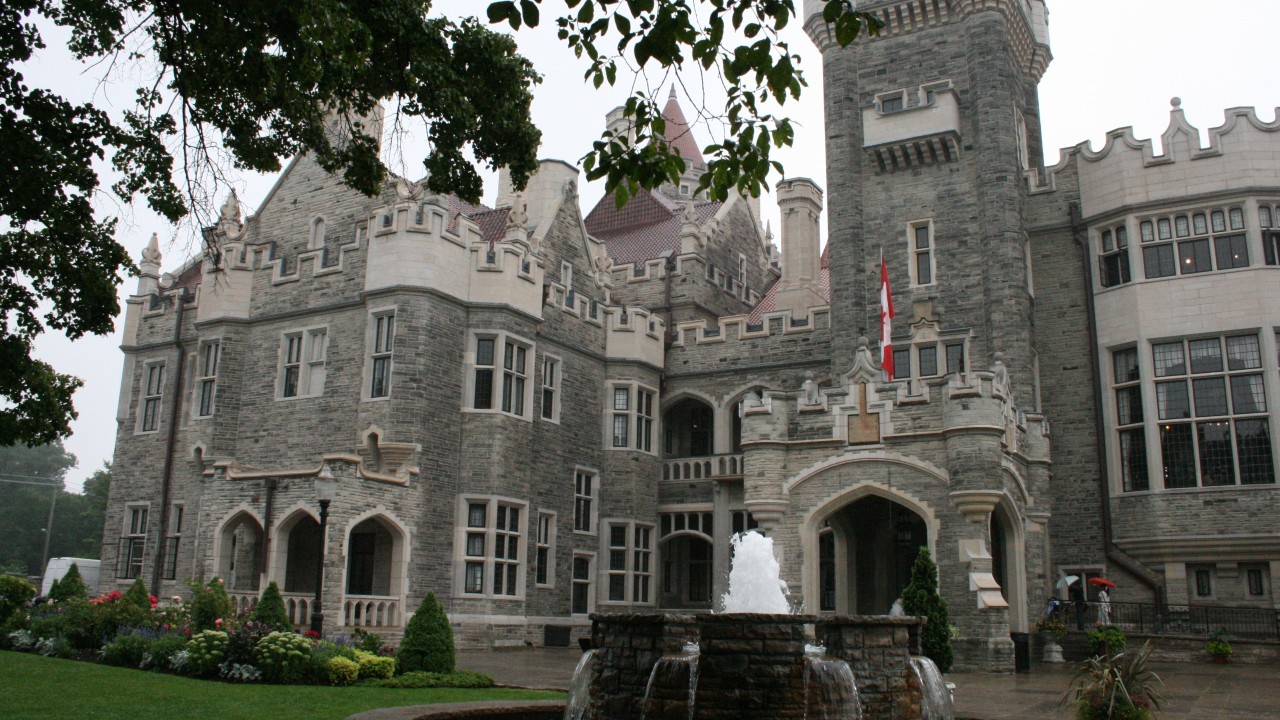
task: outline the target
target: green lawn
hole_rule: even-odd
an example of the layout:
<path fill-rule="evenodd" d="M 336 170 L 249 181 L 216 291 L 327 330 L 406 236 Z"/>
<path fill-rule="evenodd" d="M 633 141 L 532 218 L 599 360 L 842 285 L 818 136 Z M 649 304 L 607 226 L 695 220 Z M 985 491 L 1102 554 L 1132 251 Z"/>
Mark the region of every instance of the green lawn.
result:
<path fill-rule="evenodd" d="M 339 720 L 354 713 L 382 707 L 483 700 L 555 699 L 563 697 L 562 693 L 543 691 L 498 689 L 476 690 L 450 689 L 403 690 L 378 688 L 258 685 L 227 684 L 12 652 L 0 652 L 0 717 L 18 720 L 89 720 L 177 720 L 203 718 L 222 720 Z"/>

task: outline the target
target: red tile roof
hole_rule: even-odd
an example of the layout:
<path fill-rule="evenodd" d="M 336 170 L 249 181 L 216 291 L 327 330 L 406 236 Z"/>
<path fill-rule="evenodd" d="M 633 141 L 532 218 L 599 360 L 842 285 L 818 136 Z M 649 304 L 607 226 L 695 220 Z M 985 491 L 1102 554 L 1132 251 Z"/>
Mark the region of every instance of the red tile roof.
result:
<path fill-rule="evenodd" d="M 585 223 L 588 232 L 606 243 L 607 250 L 616 265 L 638 263 L 658 258 L 667 251 L 677 255 L 680 251 L 680 234 L 683 224 L 683 205 L 656 192 L 643 190 L 618 209 L 612 195 L 604 197 L 587 216 Z M 698 225 L 704 225 L 723 206 L 720 202 L 694 201 Z"/>
<path fill-rule="evenodd" d="M 696 166 L 705 166 L 705 161 L 677 99 L 674 84 L 663 112 L 663 117 L 665 121 L 664 138 L 668 145 L 682 157 Z"/>
<path fill-rule="evenodd" d="M 753 309 L 748 318 L 748 324 L 757 325 L 762 324 L 764 315 L 777 310 L 776 298 L 780 281 L 773 284 Z M 817 292 L 829 303 L 831 294 L 830 283 L 830 270 L 829 266 L 830 256 L 830 244 L 823 251 L 821 258 L 821 267 L 818 282 Z"/>

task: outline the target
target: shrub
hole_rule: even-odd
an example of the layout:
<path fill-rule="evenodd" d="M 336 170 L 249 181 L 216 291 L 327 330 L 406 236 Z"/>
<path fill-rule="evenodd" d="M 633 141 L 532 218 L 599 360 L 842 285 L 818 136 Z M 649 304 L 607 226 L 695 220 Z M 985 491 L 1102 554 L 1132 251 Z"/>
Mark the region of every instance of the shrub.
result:
<path fill-rule="evenodd" d="M 479 689 L 493 687 L 494 681 L 488 676 L 477 672 L 461 670 L 448 673 L 436 673 L 417 671 L 406 673 L 397 677 L 386 679 L 374 679 L 362 684 L 375 687 L 407 689 L 436 688 L 452 688 Z"/>
<path fill-rule="evenodd" d="M 1155 647 L 1149 640 L 1137 653 L 1128 654 L 1121 652 L 1111 655 L 1093 657 L 1079 665 L 1073 677 L 1071 686 L 1059 704 L 1073 704 L 1078 720 L 1145 720 L 1152 717 L 1152 711 L 1160 707 L 1161 696 L 1158 687 L 1162 682 L 1158 675 L 1149 669 L 1149 661 Z"/>
<path fill-rule="evenodd" d="M 219 665 L 225 660 L 227 646 L 229 642 L 228 634 L 222 631 L 206 630 L 193 636 L 186 646 L 186 654 L 184 672 L 197 677 L 210 677 L 216 675 L 219 671 Z"/>
<path fill-rule="evenodd" d="M 104 663 L 122 667 L 143 668 L 146 660 L 150 653 L 151 639 L 143 636 L 132 634 L 120 634 L 102 648 L 102 659 Z"/>
<path fill-rule="evenodd" d="M 1211 656 L 1228 658 L 1233 654 L 1233 650 L 1230 644 L 1231 637 L 1226 631 L 1224 627 L 1219 626 L 1219 628 L 1211 633 L 1205 647 L 1206 652 Z"/>
<path fill-rule="evenodd" d="M 339 657 L 358 663 L 357 652 L 354 647 L 325 640 L 317 640 L 314 644 L 310 660 L 310 667 L 305 681 L 317 684 L 329 684 L 329 662 L 332 658 Z"/>
<path fill-rule="evenodd" d="M 5 575 L 0 575 L 0 624 L 7 622 L 10 617 L 14 615 L 36 596 L 36 589 L 31 583 L 20 577 Z"/>
<path fill-rule="evenodd" d="M 254 612 L 254 620 L 275 630 L 288 630 L 292 627 L 282 596 L 276 582 L 272 580 L 263 593 Z"/>
<path fill-rule="evenodd" d="M 429 591 L 407 626 L 396 657 L 399 672 L 404 673 L 419 671 L 442 673 L 453 672 L 455 665 L 455 650 L 453 636 L 447 617 L 433 594 Z"/>
<path fill-rule="evenodd" d="M 149 611 L 152 607 L 146 585 L 142 579 L 138 577 L 123 596 L 122 601 L 143 610 Z"/>
<path fill-rule="evenodd" d="M 300 682 L 308 679 L 314 643 L 309 639 L 299 635 L 277 631 L 269 634 L 258 643 L 254 650 L 255 664 L 263 671 L 263 677 L 267 682 L 282 683 Z"/>
<path fill-rule="evenodd" d="M 1088 642 L 1093 646 L 1095 655 L 1110 655 L 1124 651 L 1127 643 L 1126 637 L 1120 628 L 1108 625 L 1109 626 L 1099 626 L 1089 630 L 1086 635 Z"/>
<path fill-rule="evenodd" d="M 340 656 L 336 656 L 329 659 L 328 664 L 328 680 L 330 684 L 337 686 L 351 685 L 357 680 L 360 674 L 360 667 L 357 662 Z"/>
<path fill-rule="evenodd" d="M 174 633 L 165 633 L 152 640 L 144 657 L 141 665 L 143 669 L 153 668 L 167 670 L 172 669 L 173 659 L 180 651 L 184 653 L 189 641 L 185 635 Z"/>
<path fill-rule="evenodd" d="M 355 652 L 359 668 L 359 677 L 363 679 L 390 678 L 395 675 L 396 661 L 394 657 L 382 657 L 366 651 L 359 650 Z"/>
<path fill-rule="evenodd" d="M 278 629 L 254 620 L 247 620 L 243 622 L 232 621 L 223 624 L 223 630 L 228 633 L 229 640 L 227 652 L 227 660 L 234 663 L 247 664 L 254 664 L 256 660 L 255 651 L 261 640 Z"/>
<path fill-rule="evenodd" d="M 72 563 L 66 574 L 50 589 L 49 598 L 57 602 L 64 602 L 74 599 L 87 597 L 88 591 L 76 564 Z"/>
<path fill-rule="evenodd" d="M 902 605 L 905 613 L 926 618 L 926 623 L 922 631 L 922 648 L 924 655 L 933 660 L 941 673 L 949 672 L 953 659 L 947 602 L 938 593 L 937 568 L 927 548 L 921 547 L 912 568 L 910 581 L 902 593 Z"/>
<path fill-rule="evenodd" d="M 1048 617 L 1037 622 L 1035 628 L 1037 632 L 1042 632 L 1048 635 L 1056 642 L 1060 642 L 1065 638 L 1068 633 L 1068 629 L 1066 623 L 1061 619 L 1057 617 Z"/>
<path fill-rule="evenodd" d="M 357 627 L 354 632 L 353 637 L 353 646 L 360 650 L 374 654 L 386 654 L 381 651 L 387 647 L 382 638 L 376 634 L 365 631 Z"/>
<path fill-rule="evenodd" d="M 60 635 L 79 650 L 100 650 L 120 633 L 122 628 L 151 626 L 149 612 L 122 601 L 122 595 L 116 590 L 89 600 L 75 599 L 67 601 L 59 610 L 56 621 L 47 621 L 53 627 L 43 633 Z"/>
<path fill-rule="evenodd" d="M 220 677 L 229 681 L 236 682 L 254 682 L 260 680 L 263 674 L 261 670 L 251 664 L 245 663 L 237 663 L 230 661 L 224 661 L 220 666 Z"/>
<path fill-rule="evenodd" d="M 190 616 L 191 628 L 193 632 L 215 629 L 219 620 L 225 620 L 233 616 L 233 607 L 221 580 L 215 577 L 205 585 L 194 581 L 190 585 L 193 597 L 187 605 Z"/>

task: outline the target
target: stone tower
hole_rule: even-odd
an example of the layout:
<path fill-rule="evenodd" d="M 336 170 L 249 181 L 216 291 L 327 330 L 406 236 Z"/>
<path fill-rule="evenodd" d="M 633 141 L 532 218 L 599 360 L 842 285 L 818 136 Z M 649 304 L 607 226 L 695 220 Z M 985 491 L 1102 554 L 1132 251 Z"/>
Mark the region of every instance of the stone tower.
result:
<path fill-rule="evenodd" d="M 886 23 L 878 37 L 863 37 L 841 49 L 820 17 L 822 2 L 808 1 L 808 32 L 823 52 L 825 86 L 835 371 L 850 368 L 858 335 L 876 336 L 879 312 L 878 278 L 881 251 L 888 261 L 901 333 L 906 331 L 914 307 L 928 300 L 944 329 L 968 329 L 971 361 L 988 368 L 996 351 L 1003 353 L 1017 402 L 1030 407 L 1033 394 L 1032 301 L 1023 215 L 1029 159 L 1041 157 L 1037 85 L 1050 59 L 1045 10 L 1042 0 L 924 0 L 860 3 L 858 9 L 874 13 Z"/>

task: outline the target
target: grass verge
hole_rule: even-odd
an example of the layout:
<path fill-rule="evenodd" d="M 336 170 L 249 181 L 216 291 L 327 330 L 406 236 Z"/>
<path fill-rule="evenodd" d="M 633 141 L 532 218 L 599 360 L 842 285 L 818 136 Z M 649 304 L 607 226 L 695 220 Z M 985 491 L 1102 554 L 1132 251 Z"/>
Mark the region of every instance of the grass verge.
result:
<path fill-rule="evenodd" d="M 197 719 L 238 720 L 339 720 L 352 714 L 375 708 L 450 702 L 496 700 L 559 699 L 564 693 L 544 691 L 504 689 L 392 689 L 369 687 L 339 687 L 230 684 L 45 657 L 0 650 L 0 716 L 22 720 L 127 720 L 150 719 L 178 720 Z"/>

